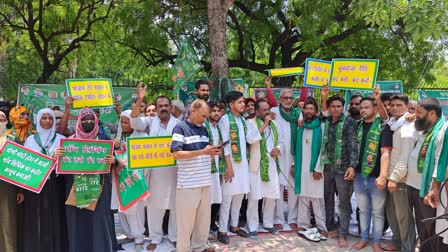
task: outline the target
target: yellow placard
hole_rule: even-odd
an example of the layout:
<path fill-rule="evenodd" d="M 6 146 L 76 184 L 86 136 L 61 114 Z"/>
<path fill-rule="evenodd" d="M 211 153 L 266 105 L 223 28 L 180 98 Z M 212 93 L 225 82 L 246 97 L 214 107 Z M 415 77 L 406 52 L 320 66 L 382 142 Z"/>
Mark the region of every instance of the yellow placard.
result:
<path fill-rule="evenodd" d="M 78 109 L 87 106 L 91 108 L 105 107 L 114 106 L 114 101 L 112 83 L 111 79 L 67 79 L 66 82 L 68 94 L 74 98 L 73 105 L 73 109 Z"/>
<path fill-rule="evenodd" d="M 152 168 L 171 167 L 176 164 L 174 157 L 170 150 L 171 144 L 171 136 L 166 136 L 162 137 L 145 137 L 127 138 L 128 170 Z"/>
<path fill-rule="evenodd" d="M 290 68 L 285 68 L 271 69 L 267 70 L 269 75 L 269 76 L 278 77 L 285 77 L 290 76 L 299 75 L 303 74 L 303 68 L 301 67 L 292 67 Z"/>
<path fill-rule="evenodd" d="M 369 90 L 373 89 L 376 81 L 377 73 L 378 69 L 379 61 L 378 59 L 333 59 L 332 62 L 329 87 L 336 89 L 362 89 Z"/>
<path fill-rule="evenodd" d="M 307 58 L 306 61 L 304 79 L 304 86 L 313 87 L 321 87 L 328 84 L 329 76 L 330 78 L 331 65 L 331 61 L 326 61 L 317 59 Z"/>

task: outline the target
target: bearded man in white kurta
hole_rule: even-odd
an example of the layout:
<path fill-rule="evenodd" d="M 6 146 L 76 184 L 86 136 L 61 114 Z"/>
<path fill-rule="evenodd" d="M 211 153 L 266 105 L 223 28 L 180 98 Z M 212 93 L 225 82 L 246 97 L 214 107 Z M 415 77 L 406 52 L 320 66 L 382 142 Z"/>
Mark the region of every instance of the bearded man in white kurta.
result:
<path fill-rule="evenodd" d="M 223 195 L 220 210 L 220 216 L 218 237 L 218 241 L 225 244 L 229 244 L 229 238 L 227 235 L 227 230 L 230 216 L 230 231 L 242 237 L 246 238 L 250 236 L 243 230 L 238 227 L 239 212 L 244 195 L 249 192 L 249 175 L 247 151 L 246 143 L 255 143 L 261 139 L 260 135 L 256 129 L 252 129 L 251 124 L 246 124 L 245 119 L 241 116 L 245 109 L 243 94 L 240 92 L 232 91 L 226 94 L 225 99 L 229 107 L 229 112 L 221 118 L 218 124 L 222 137 L 223 142 L 231 141 L 224 149 L 224 154 L 226 166 L 222 188 Z"/>
<path fill-rule="evenodd" d="M 259 199 L 263 199 L 263 228 L 274 234 L 279 234 L 279 231 L 273 226 L 274 212 L 276 199 L 280 198 L 278 174 L 276 160 L 280 152 L 281 141 L 282 137 L 281 133 L 272 118 L 269 111 L 270 107 L 267 101 L 263 100 L 259 100 L 255 103 L 256 117 L 247 121 L 248 123 L 258 130 L 261 136 L 261 140 L 250 145 L 249 175 L 250 181 L 250 192 L 248 196 L 247 221 L 249 229 L 249 234 L 251 238 L 255 238 L 259 227 L 258 204 Z"/>

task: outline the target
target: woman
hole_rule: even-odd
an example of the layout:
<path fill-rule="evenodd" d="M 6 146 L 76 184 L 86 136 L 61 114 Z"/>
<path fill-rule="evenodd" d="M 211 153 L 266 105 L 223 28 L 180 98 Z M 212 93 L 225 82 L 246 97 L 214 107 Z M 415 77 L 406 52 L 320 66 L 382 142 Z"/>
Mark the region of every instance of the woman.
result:
<path fill-rule="evenodd" d="M 16 215 L 17 207 L 16 198 L 17 190 L 18 188 L 11 184 L 0 180 L 0 251 L 17 252 Z M 6 115 L 2 112 L 0 112 L 0 146 L 3 145 L 6 140 L 13 140 L 13 136 L 7 133 L 7 127 L 8 121 Z"/>
<path fill-rule="evenodd" d="M 10 122 L 13 126 L 12 130 L 15 137 L 14 141 L 19 144 L 23 145 L 25 141 L 30 134 L 31 128 L 31 123 L 29 118 L 29 114 L 26 107 L 22 106 L 16 106 L 10 110 L 9 117 Z"/>
<path fill-rule="evenodd" d="M 98 175 L 65 175 L 65 191 L 67 200 L 66 205 L 66 219 L 68 234 L 69 252 L 85 251 L 94 252 L 108 252 L 113 251 L 112 239 L 113 235 L 113 223 L 110 217 L 111 195 L 111 178 L 110 173 Z M 98 119 L 93 110 L 86 107 L 80 111 L 75 131 L 75 134 L 69 138 L 77 139 L 106 140 L 107 136 L 103 134 L 99 134 L 99 124 Z M 89 205 L 77 205 L 76 200 L 76 185 L 86 179 L 92 181 L 99 181 L 98 185 L 90 184 L 89 189 L 93 193 L 90 195 L 94 198 Z M 106 155 L 104 159 L 106 163 L 114 163 L 115 159 L 113 155 Z M 58 154 L 62 157 L 65 152 L 61 147 Z"/>
<path fill-rule="evenodd" d="M 39 194 L 24 189 L 25 199 L 22 206 L 23 211 L 20 216 L 22 225 L 19 233 L 20 251 L 41 252 L 59 252 L 67 251 L 67 237 L 65 221 L 64 200 L 64 177 L 56 175 L 53 170 L 49 178 Z M 28 137 L 23 145 L 28 148 L 48 156 L 54 156 L 56 148 L 58 147 L 63 136 L 56 133 L 56 122 L 55 113 L 50 108 L 40 109 L 37 115 L 36 122 L 37 133 Z"/>

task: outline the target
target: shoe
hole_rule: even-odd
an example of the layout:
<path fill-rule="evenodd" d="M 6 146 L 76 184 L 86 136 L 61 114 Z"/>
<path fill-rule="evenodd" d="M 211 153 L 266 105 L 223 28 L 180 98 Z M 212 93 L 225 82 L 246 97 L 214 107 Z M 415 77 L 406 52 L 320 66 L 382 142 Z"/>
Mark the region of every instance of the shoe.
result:
<path fill-rule="evenodd" d="M 228 233 L 224 233 L 218 232 L 217 239 L 220 242 L 224 244 L 229 244 L 230 242 L 229 238 L 227 234 Z"/>
<path fill-rule="evenodd" d="M 157 248 L 157 244 L 153 243 L 151 243 L 147 245 L 146 250 L 151 251 L 155 250 Z"/>
<path fill-rule="evenodd" d="M 217 236 L 217 232 L 211 230 L 209 231 L 208 240 L 211 241 L 217 241 L 218 237 Z"/>
<path fill-rule="evenodd" d="M 230 232 L 234 233 L 243 238 L 249 238 L 249 237 L 248 233 L 240 228 L 238 229 L 235 231 L 234 232 L 231 228 L 230 231 Z"/>
<path fill-rule="evenodd" d="M 276 235 L 280 234 L 279 230 L 277 230 L 277 229 L 273 227 L 271 228 L 263 227 L 264 229 L 273 234 Z"/>
<path fill-rule="evenodd" d="M 248 233 L 250 238 L 253 239 L 257 239 L 257 232 L 255 231 L 250 232 Z"/>
<path fill-rule="evenodd" d="M 320 242 L 319 235 L 315 234 L 311 229 L 309 229 L 302 231 L 298 231 L 298 235 L 303 238 L 310 241 L 315 242 Z"/>
<path fill-rule="evenodd" d="M 321 240 L 325 240 L 323 241 L 327 240 L 327 237 L 321 234 L 319 230 L 318 229 L 314 227 L 315 228 L 311 228 L 310 230 L 315 233 L 317 237 Z"/>

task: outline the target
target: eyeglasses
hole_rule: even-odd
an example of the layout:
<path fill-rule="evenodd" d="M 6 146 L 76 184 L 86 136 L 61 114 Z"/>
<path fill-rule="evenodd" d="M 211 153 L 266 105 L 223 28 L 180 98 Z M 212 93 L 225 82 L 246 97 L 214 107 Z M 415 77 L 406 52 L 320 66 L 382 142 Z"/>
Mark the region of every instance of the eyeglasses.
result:
<path fill-rule="evenodd" d="M 79 112 L 80 115 L 91 115 L 95 114 L 93 110 L 87 107 L 86 107 L 81 110 Z"/>
<path fill-rule="evenodd" d="M 295 98 L 293 97 L 281 97 L 283 99 L 288 100 L 292 100 Z"/>

